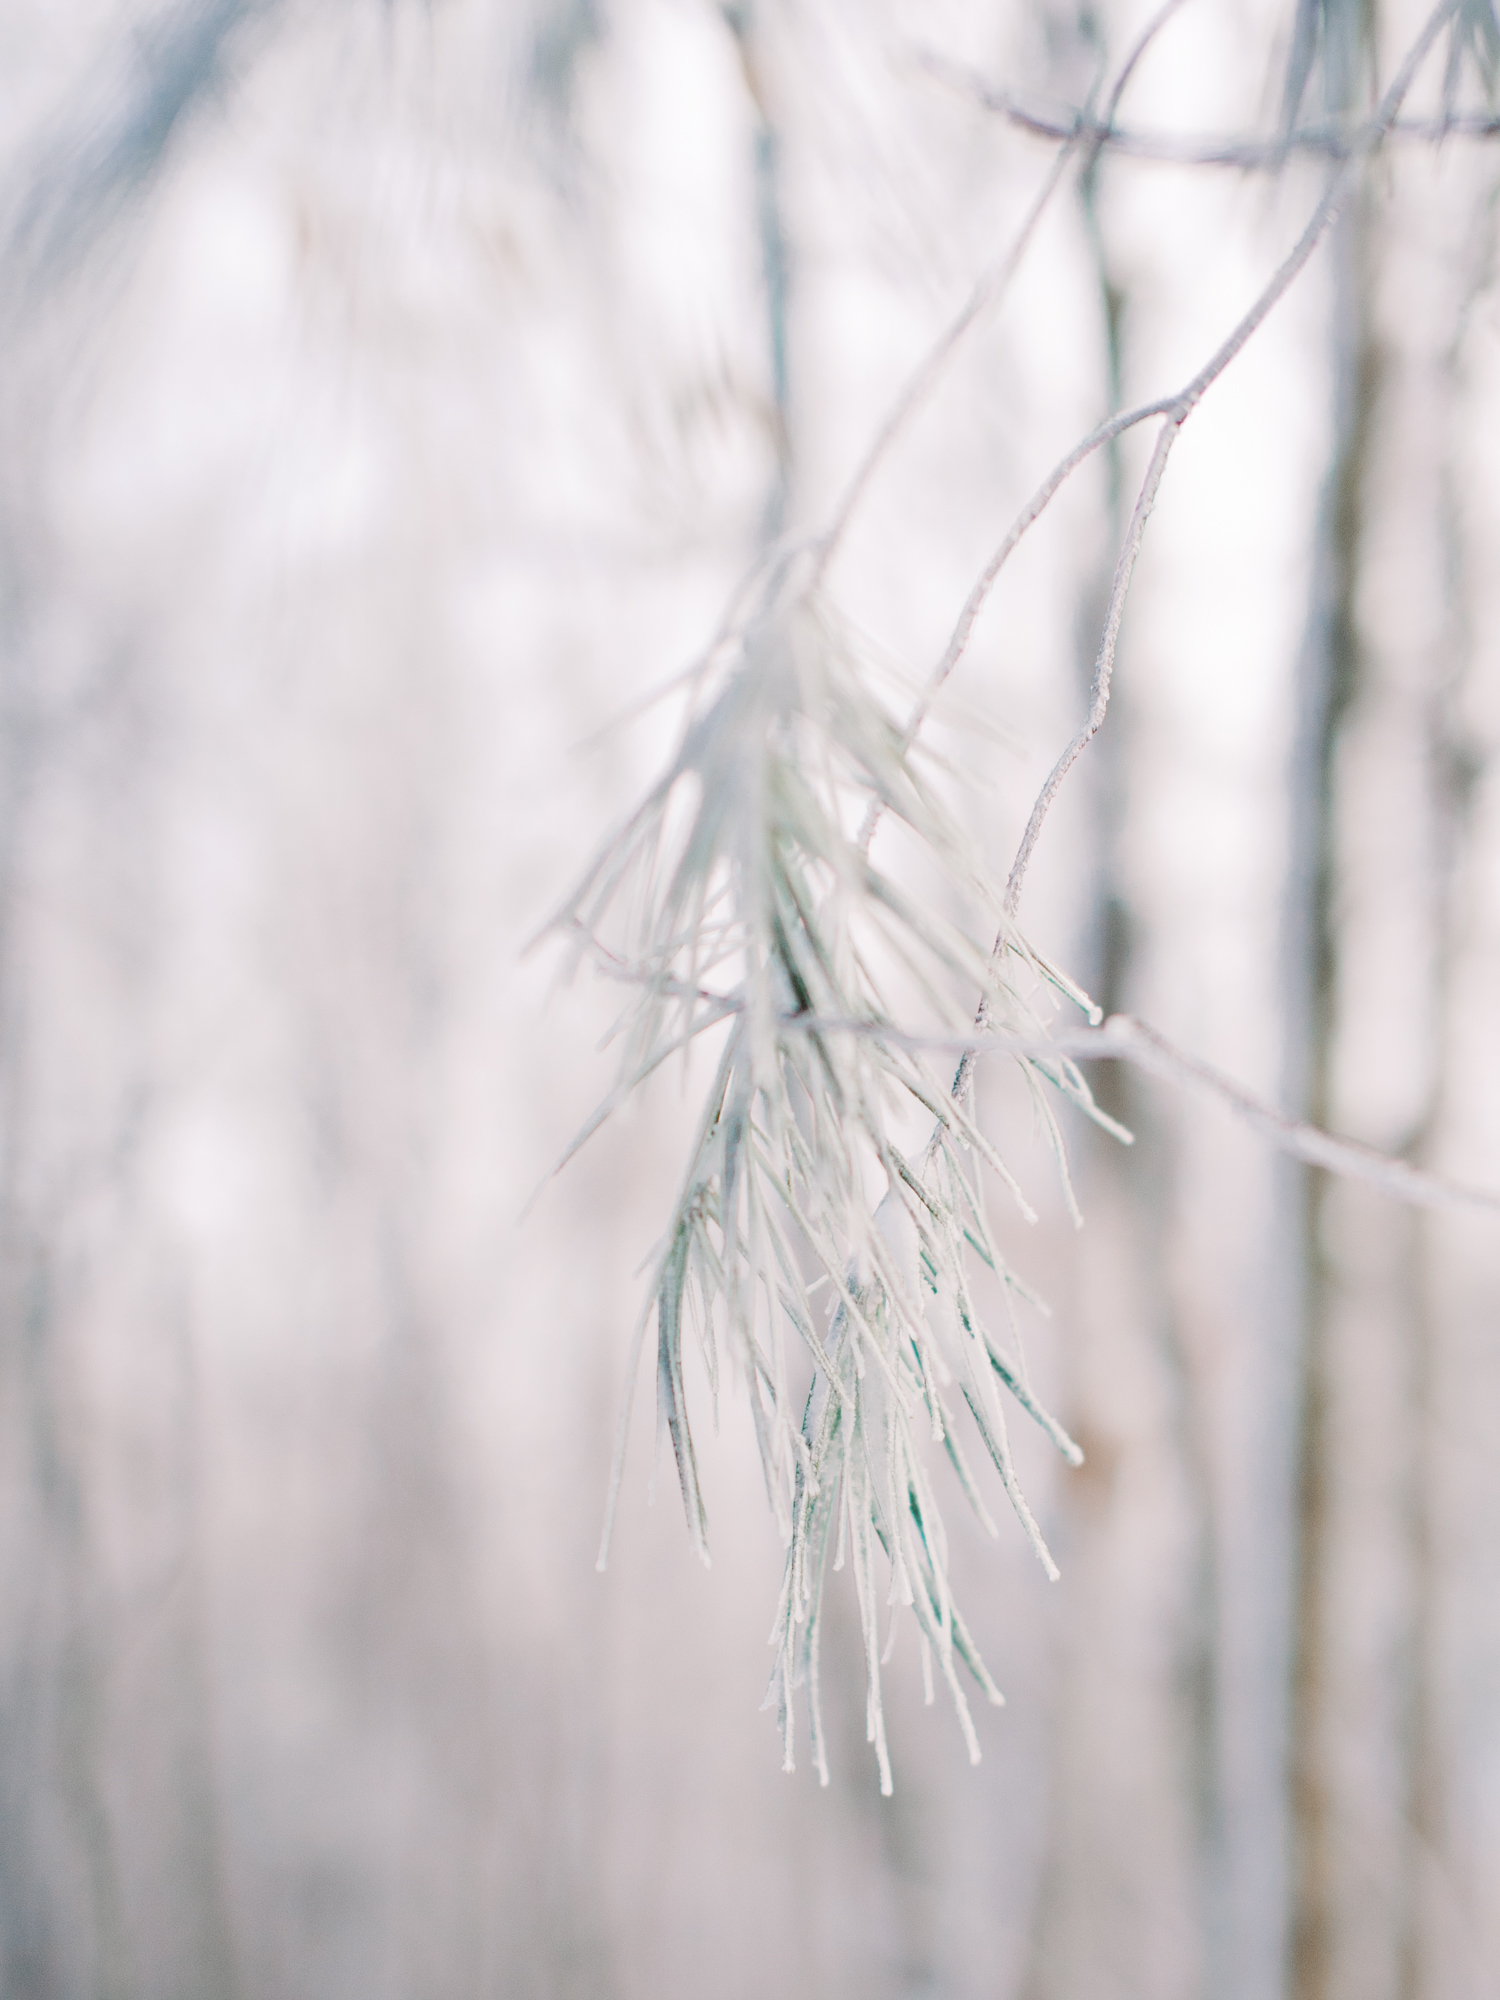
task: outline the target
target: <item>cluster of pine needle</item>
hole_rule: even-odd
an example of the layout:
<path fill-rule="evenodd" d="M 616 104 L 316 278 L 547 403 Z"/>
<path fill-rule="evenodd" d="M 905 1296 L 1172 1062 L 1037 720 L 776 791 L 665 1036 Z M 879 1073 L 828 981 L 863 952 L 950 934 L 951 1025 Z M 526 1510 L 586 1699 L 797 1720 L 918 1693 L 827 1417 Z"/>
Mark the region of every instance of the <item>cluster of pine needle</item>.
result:
<path fill-rule="evenodd" d="M 945 1531 L 924 1444 L 944 1454 L 980 1521 L 996 1531 L 956 1422 L 960 1400 L 1044 1566 L 1056 1573 L 1016 1477 L 1006 1429 L 1007 1398 L 1035 1419 L 1072 1463 L 1082 1454 L 1030 1389 L 1014 1300 L 1029 1296 L 1004 1262 L 986 1212 L 987 1175 L 1029 1220 L 1033 1214 L 1003 1157 L 977 1121 L 967 1072 L 955 1081 L 951 1049 L 983 1026 L 1025 1044 L 1016 1061 L 1063 1162 L 1052 1099 L 1059 1093 L 1107 1126 L 1074 1064 L 1046 1048 L 1046 1019 L 1062 998 L 1097 1020 L 1088 999 L 1025 943 L 907 736 L 871 690 L 877 678 L 835 614 L 786 562 L 771 569 L 750 611 L 702 666 L 678 749 L 657 784 L 594 862 L 558 922 L 627 991 L 618 1082 L 583 1136 L 670 1057 L 716 1031 L 722 1044 L 672 1216 L 658 1252 L 636 1351 L 654 1322 L 660 1421 L 671 1440 L 693 1545 L 707 1561 L 708 1531 L 684 1379 L 684 1347 L 696 1339 L 715 1398 L 726 1352 L 750 1401 L 767 1487 L 787 1548 L 771 1688 L 791 1769 L 796 1692 L 805 1688 L 815 1766 L 828 1781 L 818 1693 L 820 1620 L 829 1568 L 853 1568 L 868 1667 L 868 1728 L 886 1791 L 891 1783 L 881 1703 L 880 1604 L 912 1609 L 930 1696 L 935 1658 L 976 1761 L 980 1754 L 958 1670 L 963 1666 L 992 1703 L 1001 1699 L 952 1596 Z M 883 843 L 918 851 L 951 895 L 999 934 L 993 949 L 870 858 L 870 833 L 879 817 Z M 1007 1325 L 986 1325 L 971 1276 L 976 1262 L 997 1279 Z M 612 1516 L 623 1458 L 627 1401 L 611 1488 Z M 908 1006 L 902 1022 L 886 998 L 894 983 Z"/>

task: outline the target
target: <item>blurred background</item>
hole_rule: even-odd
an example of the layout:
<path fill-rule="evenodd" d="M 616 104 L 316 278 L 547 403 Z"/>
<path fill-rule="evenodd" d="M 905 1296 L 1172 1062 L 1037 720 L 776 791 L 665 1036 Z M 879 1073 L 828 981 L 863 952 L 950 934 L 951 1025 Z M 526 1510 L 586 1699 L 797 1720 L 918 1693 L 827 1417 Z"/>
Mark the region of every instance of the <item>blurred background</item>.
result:
<path fill-rule="evenodd" d="M 695 1563 L 642 1396 L 609 1572 L 593 1568 L 627 1347 L 695 1108 L 675 1076 L 619 1116 L 520 1214 L 613 1075 L 598 1047 L 616 1003 L 527 945 L 673 742 L 673 702 L 634 711 L 696 655 L 767 537 L 823 522 L 904 379 L 1015 231 L 1055 152 L 999 103 L 1065 122 L 1149 17 L 1136 0 L 190 0 L 8 0 L 0 22 L 0 1983 L 5 2000 L 284 2000 L 951 1995 L 1000 2000 L 1459 2000 L 1500 1993 L 1500 1245 L 1484 1218 L 1416 1213 L 1279 1163 L 1217 1107 L 1108 1070 L 1098 1093 L 1139 1135 L 1130 1154 L 1069 1126 L 1086 1229 L 1071 1230 L 1040 1139 L 1003 1137 L 1044 1216 L 1010 1248 L 1054 1313 L 1030 1333 L 1035 1368 L 1088 1457 L 1073 1474 L 1018 1437 L 1021 1467 L 1064 1574 L 1049 1586 L 1010 1520 L 995 1544 L 954 1518 L 960 1591 L 1009 1707 L 982 1713 L 979 1768 L 902 1636 L 888 1673 L 895 1796 L 878 1796 L 853 1603 L 832 1601 L 825 1672 L 834 1783 L 784 1774 L 763 1695 L 782 1554 L 740 1408 L 702 1448 L 715 1566 Z M 1086 986 L 1290 1109 L 1459 1179 L 1500 1184 L 1500 360 L 1495 145 L 1456 135 L 1392 148 L 1311 268 L 1192 418 L 1167 474 L 1126 617 L 1111 719 L 1048 823 L 1021 915 Z M 834 600 L 913 684 L 938 657 L 972 580 L 1045 470 L 1110 408 L 1180 387 L 1249 304 L 1316 204 L 1329 164 L 1295 151 L 1273 172 L 1106 154 L 1062 185 L 1005 305 L 973 334 L 872 488 L 829 580 Z M 931 731 L 997 870 L 1082 707 L 1114 551 L 1145 446 L 1134 436 L 1078 474 L 1009 569 Z M 1422 26 L 1407 1 L 1187 0 L 1133 76 L 1120 122 L 1161 138 L 1275 133 L 1298 65 L 1314 124 L 1364 102 Z M 1439 103 L 1441 49 L 1413 103 Z"/>

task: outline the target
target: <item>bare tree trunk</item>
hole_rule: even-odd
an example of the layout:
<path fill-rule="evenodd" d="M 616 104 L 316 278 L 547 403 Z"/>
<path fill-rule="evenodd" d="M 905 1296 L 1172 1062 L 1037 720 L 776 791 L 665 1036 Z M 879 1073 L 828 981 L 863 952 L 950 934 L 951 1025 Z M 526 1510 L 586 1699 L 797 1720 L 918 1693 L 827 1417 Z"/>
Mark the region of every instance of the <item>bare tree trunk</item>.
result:
<path fill-rule="evenodd" d="M 1451 886 L 1462 819 L 1463 755 L 1451 718 L 1463 647 L 1450 464 L 1456 425 L 1462 422 L 1454 355 L 1475 279 L 1477 202 L 1436 186 L 1432 162 L 1404 164 L 1346 223 L 1336 308 L 1344 403 L 1325 545 L 1328 609 L 1316 649 L 1319 695 L 1304 795 L 1317 860 L 1311 894 L 1310 1117 L 1390 1150 L 1427 1155 L 1445 1094 L 1445 992 L 1453 950 Z M 1432 1427 L 1435 1384 L 1449 1336 L 1431 1284 L 1430 1224 L 1355 1189 L 1310 1176 L 1307 1199 L 1307 1278 L 1299 1515 L 1301 1544 L 1292 1777 L 1296 1822 L 1292 1991 L 1296 2000 L 1425 2000 L 1450 1990 L 1434 1980 L 1424 1884 L 1444 1868 L 1446 1792 L 1435 1657 L 1443 1587 L 1432 1515 L 1439 1467 Z"/>

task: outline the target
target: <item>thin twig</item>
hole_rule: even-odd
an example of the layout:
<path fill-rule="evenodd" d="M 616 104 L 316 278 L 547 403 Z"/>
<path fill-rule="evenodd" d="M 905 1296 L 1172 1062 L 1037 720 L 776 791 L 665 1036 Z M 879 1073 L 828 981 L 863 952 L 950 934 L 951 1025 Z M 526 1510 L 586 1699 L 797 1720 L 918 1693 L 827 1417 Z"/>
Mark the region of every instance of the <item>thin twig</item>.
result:
<path fill-rule="evenodd" d="M 1167 0 L 1145 26 L 1121 67 L 1106 103 L 1100 124 L 1106 133 L 1111 129 L 1125 90 L 1140 63 L 1161 32 L 1180 8 L 1185 0 Z M 1088 153 L 1084 163 L 1086 171 L 1099 149 L 1090 129 Z M 1083 110 L 1083 119 L 1087 129 L 1087 106 Z"/>
<path fill-rule="evenodd" d="M 1064 174 L 1069 159 L 1084 134 L 1081 127 L 1077 134 L 1065 139 L 1017 235 L 1002 258 L 980 277 L 964 306 L 917 369 L 894 404 L 850 482 L 821 543 L 813 580 L 821 581 L 885 454 L 937 385 L 951 357 L 975 322 L 1002 296 L 1017 268 Z"/>
<path fill-rule="evenodd" d="M 851 512 L 890 440 L 923 398 L 947 358 L 984 304 L 994 300 L 1009 280 L 1046 204 L 1059 182 L 1071 150 L 1070 134 L 1063 133 L 1064 148 L 1054 164 L 1054 171 L 1003 266 L 1004 276 L 992 291 L 989 279 L 981 280 L 964 313 L 943 338 L 899 402 L 855 478 L 827 540 L 814 577 L 821 575 Z M 1089 136 L 1080 171 L 1086 175 L 1100 150 L 1094 132 L 1108 132 L 1128 83 L 1153 42 L 1186 0 L 1167 0 L 1144 28 L 1122 65 L 1107 99 L 1103 119 L 1091 126 L 1080 112 L 1078 131 Z M 989 584 L 1011 550 L 1005 547 L 977 588 L 978 595 L 943 661 L 919 699 L 904 731 L 903 752 L 911 747 L 936 694 L 960 654 Z M 1032 512 L 1012 531 L 1017 541 L 1078 462 L 1121 429 L 1156 411 L 1156 405 L 1126 418 L 1114 418 L 1083 444 L 1057 475 L 1054 483 L 1035 498 Z M 867 853 L 882 811 L 880 801 L 872 801 L 859 835 L 860 850 Z"/>
<path fill-rule="evenodd" d="M 910 748 L 939 691 L 966 649 L 975 621 L 994 584 L 1017 545 L 1073 472 L 1094 452 L 1143 421 L 1168 414 L 1172 406 L 1171 398 L 1158 400 L 1108 418 L 1069 452 L 1032 496 L 970 592 L 943 655 L 914 706 L 905 730 L 904 747 Z"/>
<path fill-rule="evenodd" d="M 777 1023 L 782 1033 L 827 1035 L 849 1034 L 915 1053 L 954 1053 L 971 1062 L 989 1054 L 1036 1060 L 1059 1058 L 1082 1061 L 1123 1060 L 1176 1085 L 1211 1095 L 1282 1153 L 1346 1177 L 1361 1180 L 1408 1204 L 1436 1208 L 1476 1207 L 1500 1213 L 1500 1193 L 1448 1181 L 1356 1141 L 1340 1139 L 1285 1115 L 1213 1066 L 1177 1047 L 1157 1030 L 1129 1015 L 1111 1015 L 1099 1028 L 1081 1028 L 1054 1036 L 1036 1037 L 977 1030 L 968 1036 L 909 1034 L 880 1022 L 789 1015 Z"/>
<path fill-rule="evenodd" d="M 1084 724 L 1059 757 L 1036 800 L 1007 881 L 1003 906 L 1007 920 L 1015 915 L 1026 869 L 1047 813 L 1068 772 L 1103 724 L 1110 696 L 1114 661 L 1125 602 L 1148 520 L 1172 448 L 1187 414 L 1173 408 L 1160 430 L 1133 511 L 1114 574 L 1101 643 L 1096 657 L 1089 710 Z M 1008 924 L 1001 937 L 1008 936 Z"/>
<path fill-rule="evenodd" d="M 821 541 L 812 582 L 820 582 L 880 464 L 898 436 L 934 390 L 952 356 L 970 329 L 1005 293 L 1077 148 L 1084 143 L 1086 163 L 1098 149 L 1091 136 L 1097 122 L 1090 117 L 1092 98 L 1080 114 L 1076 130 L 1060 133 L 1057 155 L 1015 238 L 1000 259 L 979 278 L 962 309 L 930 350 L 897 399 L 857 469 Z M 1107 98 L 1102 126 L 1108 132 L 1128 81 L 1156 36 L 1185 1 L 1167 0 L 1142 33 L 1123 64 Z"/>
<path fill-rule="evenodd" d="M 917 51 L 916 63 L 940 80 L 962 90 L 1021 130 L 1054 144 L 1082 130 L 1092 149 L 1159 164 L 1218 167 L 1245 172 L 1280 170 L 1290 153 L 1344 161 L 1357 154 L 1371 127 L 1367 124 L 1351 129 L 1330 125 L 1304 127 L 1288 134 L 1213 138 L 1142 133 L 1119 127 L 1107 118 L 1091 119 L 1084 109 L 1050 115 L 1028 108 L 1009 92 L 990 84 L 972 70 L 932 51 Z M 1500 137 L 1500 115 L 1462 114 L 1444 118 L 1392 120 L 1383 133 L 1386 140 L 1433 145 L 1451 137 L 1478 140 Z"/>
<path fill-rule="evenodd" d="M 1215 1067 L 1181 1049 L 1150 1025 L 1124 1013 L 1111 1016 L 1100 1026 L 1038 1037 L 988 1031 L 982 1022 L 969 1035 L 912 1033 L 879 1019 L 835 1018 L 807 1013 L 780 1013 L 773 1018 L 777 1034 L 785 1036 L 852 1036 L 909 1053 L 956 1054 L 969 1069 L 983 1055 L 1007 1055 L 1024 1059 L 1124 1060 L 1167 1081 L 1214 1096 L 1280 1151 L 1343 1176 L 1358 1178 L 1407 1203 L 1431 1207 L 1473 1206 L 1500 1211 L 1500 1194 L 1447 1181 L 1357 1142 L 1338 1139 L 1312 1126 L 1293 1121 Z M 703 988 L 688 989 L 672 982 L 673 989 L 707 1003 L 708 1011 L 693 1027 L 690 1038 L 747 1009 L 744 998 Z M 643 984 L 660 984 L 660 974 L 633 970 L 615 955 L 598 948 L 616 977 Z M 626 1092 L 617 1089 L 585 1129 L 585 1137 L 595 1129 Z"/>

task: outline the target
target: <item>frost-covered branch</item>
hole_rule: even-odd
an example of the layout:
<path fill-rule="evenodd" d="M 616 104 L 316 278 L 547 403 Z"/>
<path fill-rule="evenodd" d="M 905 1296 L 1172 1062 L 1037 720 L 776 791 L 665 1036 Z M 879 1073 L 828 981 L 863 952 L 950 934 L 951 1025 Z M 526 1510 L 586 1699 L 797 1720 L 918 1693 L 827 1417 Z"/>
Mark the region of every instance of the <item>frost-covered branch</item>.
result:
<path fill-rule="evenodd" d="M 1060 1097 L 1127 1142 L 1094 1102 L 1078 1063 L 1119 1058 L 1216 1097 L 1282 1151 L 1427 1205 L 1498 1203 L 1289 1120 L 1141 1023 L 1100 1010 L 1025 940 L 1016 918 L 1028 864 L 1053 799 L 1106 716 L 1123 611 L 1154 501 L 1180 430 L 1309 262 L 1395 120 L 1423 61 L 1455 14 L 1455 0 L 1435 11 L 1290 251 L 1222 342 L 1176 395 L 1109 418 L 1063 458 L 1033 496 L 973 589 L 929 686 L 903 725 L 876 693 L 874 666 L 826 594 L 828 563 L 887 449 L 924 403 L 965 333 L 1005 289 L 1070 161 L 1099 152 L 1139 57 L 1181 2 L 1169 0 L 1118 73 L 1100 119 L 1070 129 L 1020 231 L 907 385 L 859 466 L 827 531 L 772 548 L 737 593 L 714 643 L 684 682 L 689 707 L 677 751 L 641 805 L 600 853 L 552 926 L 629 993 L 618 1027 L 619 1077 L 577 1144 L 671 1056 L 714 1034 L 717 1061 L 637 1329 L 610 1485 L 601 1567 L 622 1475 L 636 1363 L 654 1328 L 660 1430 L 670 1437 L 694 1548 L 708 1560 L 708 1523 L 688 1407 L 684 1351 L 695 1342 L 716 1398 L 726 1360 L 751 1404 L 767 1487 L 787 1545 L 770 1693 L 792 1769 L 797 1705 L 805 1692 L 815 1766 L 828 1779 L 818 1691 L 820 1617 L 828 1574 L 853 1568 L 868 1669 L 867 1721 L 885 1791 L 892 1785 L 881 1698 L 880 1605 L 912 1611 L 929 1688 L 934 1662 L 950 1690 L 973 1758 L 980 1754 L 958 1668 L 993 1702 L 1001 1699 L 953 1599 L 945 1526 L 926 1460 L 940 1448 L 981 1523 L 995 1532 L 983 1490 L 965 1455 L 959 1401 L 1048 1575 L 1057 1572 L 1017 1480 L 1006 1432 L 1007 1404 L 1034 1419 L 1071 1463 L 1082 1455 L 1030 1388 L 1018 1312 L 1031 1295 L 1009 1267 L 987 1210 L 987 1186 L 996 1182 L 1024 1220 L 1035 1215 L 999 1148 L 977 1122 L 968 1079 L 983 1054 L 1015 1063 L 1068 1180 L 1055 1106 Z M 1006 559 L 1075 469 L 1109 440 L 1152 418 L 1161 422 L 1116 562 L 1085 719 L 1048 774 L 1002 889 L 928 780 L 918 732 Z M 888 815 L 943 894 L 922 894 L 872 860 L 870 834 Z M 1054 1031 L 1058 1006 L 1072 1006 L 1090 1025 Z M 980 1312 L 982 1293 L 999 1300 L 1000 1327 Z M 931 1060 L 959 1055 L 956 1077 Z"/>
<path fill-rule="evenodd" d="M 1471 1186 L 1420 1170 L 1402 1159 L 1292 1119 L 1218 1069 L 1182 1049 L 1148 1023 L 1117 1013 L 1095 1027 L 1075 1028 L 1037 1040 L 1010 1034 L 979 1032 L 959 1037 L 914 1035 L 853 1020 L 788 1021 L 789 1031 L 866 1036 L 875 1033 L 904 1049 L 971 1057 L 1006 1056 L 1040 1062 L 1059 1057 L 1077 1062 L 1123 1060 L 1176 1086 L 1219 1101 L 1277 1151 L 1339 1176 L 1363 1181 L 1406 1205 L 1446 1210 L 1472 1208 L 1500 1213 L 1500 1192 Z"/>
<path fill-rule="evenodd" d="M 1089 712 L 1081 728 L 1060 755 L 1037 797 L 1007 882 L 1005 903 L 1008 916 L 1016 912 L 1029 861 L 1044 819 L 1069 771 L 1102 725 L 1108 705 L 1121 618 L 1147 523 L 1173 444 L 1209 388 L 1222 376 L 1303 270 L 1348 201 L 1366 157 L 1375 150 L 1401 107 L 1423 62 L 1455 8 L 1456 0 L 1444 0 L 1414 43 L 1368 126 L 1361 146 L 1334 176 L 1300 237 L 1251 306 L 1222 343 L 1162 412 L 1164 421 L 1141 485 L 1116 567 L 1093 677 Z M 1055 474 L 1048 499 L 1063 481 Z M 1007 541 L 1011 548 L 1019 538 L 1014 529 Z M 1096 442 L 1112 434 L 1103 426 Z M 1070 453 L 1068 467 L 1083 461 Z M 986 574 L 998 576 L 999 564 Z"/>

